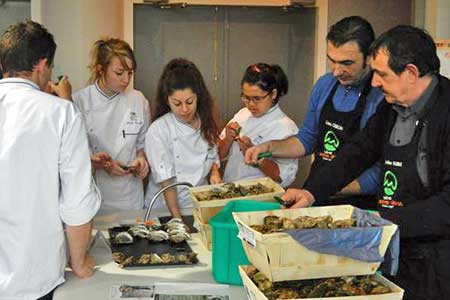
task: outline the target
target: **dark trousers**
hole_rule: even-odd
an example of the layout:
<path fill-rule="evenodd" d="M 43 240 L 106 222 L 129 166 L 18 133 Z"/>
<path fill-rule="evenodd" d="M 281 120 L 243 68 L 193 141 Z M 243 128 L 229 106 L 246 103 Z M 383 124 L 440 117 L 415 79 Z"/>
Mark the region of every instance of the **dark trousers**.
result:
<path fill-rule="evenodd" d="M 388 278 L 405 290 L 405 292 L 403 300 L 439 300 L 450 299 L 450 240 L 438 240 L 426 242 L 411 241 L 406 243 L 401 242 L 399 271 L 397 275 Z"/>
<path fill-rule="evenodd" d="M 38 300 L 51 300 L 53 299 L 53 295 L 54 291 L 53 289 L 52 291 L 45 295 L 37 299 Z"/>

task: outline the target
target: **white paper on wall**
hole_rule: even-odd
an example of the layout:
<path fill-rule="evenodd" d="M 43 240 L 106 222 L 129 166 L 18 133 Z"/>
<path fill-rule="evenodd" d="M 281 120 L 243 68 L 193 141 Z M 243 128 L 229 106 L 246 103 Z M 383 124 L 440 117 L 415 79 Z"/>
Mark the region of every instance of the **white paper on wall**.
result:
<path fill-rule="evenodd" d="M 435 41 L 437 49 L 437 53 L 441 63 L 440 74 L 447 77 L 448 78 L 450 78 L 450 39 L 441 39 Z"/>

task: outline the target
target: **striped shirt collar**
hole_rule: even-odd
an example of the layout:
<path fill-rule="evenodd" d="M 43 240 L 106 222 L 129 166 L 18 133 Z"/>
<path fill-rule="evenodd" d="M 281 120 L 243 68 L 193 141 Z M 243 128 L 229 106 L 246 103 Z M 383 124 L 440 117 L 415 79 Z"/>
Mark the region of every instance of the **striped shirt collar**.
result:
<path fill-rule="evenodd" d="M 40 90 L 39 86 L 35 83 L 27 79 L 21 78 L 15 77 L 17 78 L 5 78 L 0 80 L 0 84 L 20 84 L 27 85 L 35 89 Z"/>
<path fill-rule="evenodd" d="M 121 93 L 117 93 L 117 92 L 110 96 L 109 96 L 105 93 L 104 93 L 98 84 L 98 81 L 96 81 L 95 84 L 94 84 L 97 91 L 108 100 L 112 100 L 114 98 L 118 95 Z"/>

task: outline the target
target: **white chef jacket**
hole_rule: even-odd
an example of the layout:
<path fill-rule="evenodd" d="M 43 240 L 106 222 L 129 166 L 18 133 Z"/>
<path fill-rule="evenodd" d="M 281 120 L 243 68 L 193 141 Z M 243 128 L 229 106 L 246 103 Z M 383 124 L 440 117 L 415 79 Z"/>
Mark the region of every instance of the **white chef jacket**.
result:
<path fill-rule="evenodd" d="M 144 140 L 150 121 L 149 103 L 142 93 L 133 89 L 121 93 L 117 93 L 109 97 L 104 94 L 96 83 L 76 92 L 73 97 L 75 103 L 82 113 L 86 123 L 91 153 L 105 151 L 114 159 L 128 166 L 136 157 L 137 151 L 144 149 Z M 143 209 L 144 192 L 142 179 L 131 175 L 123 176 L 110 176 L 105 170 L 97 170 L 94 177 L 102 195 L 102 210 L 114 210 Z"/>
<path fill-rule="evenodd" d="M 294 122 L 283 112 L 278 104 L 273 107 L 261 117 L 254 117 L 248 109 L 244 108 L 237 112 L 229 122 L 237 122 L 241 127 L 240 135 L 249 137 L 254 145 L 258 145 L 268 141 L 285 139 L 298 133 L 298 128 Z M 233 142 L 230 149 L 226 166 L 223 178 L 224 182 L 229 182 L 244 179 L 249 179 L 263 177 L 267 177 L 260 169 L 245 164 L 244 160 L 244 156 L 239 147 L 238 142 Z M 280 171 L 281 186 L 286 187 L 290 185 L 295 179 L 298 167 L 298 159 L 274 158 L 272 160 L 277 163 Z M 222 140 L 225 136 L 225 128 L 220 135 Z"/>
<path fill-rule="evenodd" d="M 73 226 L 81 225 L 91 221 L 100 206 L 100 196 L 96 191 L 91 172 L 88 144 L 82 118 L 71 102 L 40 91 L 38 86 L 30 81 L 17 78 L 0 79 L 0 237 L 0 299 L 9 299 L 34 300 L 48 293 L 64 281 L 64 270 L 66 263 L 66 252 L 63 223 Z"/>
<path fill-rule="evenodd" d="M 220 162 L 218 156 L 217 146 L 210 146 L 206 140 L 202 137 L 200 129 L 196 129 L 185 123 L 178 120 L 171 111 L 156 120 L 152 123 L 147 133 L 145 141 L 145 151 L 150 163 L 152 172 L 145 199 L 146 206 L 148 206 L 150 201 L 160 188 L 160 183 L 171 178 L 175 178 L 175 182 L 189 182 L 195 186 L 208 184 L 208 175 L 214 162 L 219 166 Z M 187 186 L 178 186 L 178 202 L 180 209 L 193 207 L 192 202 L 189 197 Z M 153 206 L 152 210 L 168 212 L 163 193 Z"/>

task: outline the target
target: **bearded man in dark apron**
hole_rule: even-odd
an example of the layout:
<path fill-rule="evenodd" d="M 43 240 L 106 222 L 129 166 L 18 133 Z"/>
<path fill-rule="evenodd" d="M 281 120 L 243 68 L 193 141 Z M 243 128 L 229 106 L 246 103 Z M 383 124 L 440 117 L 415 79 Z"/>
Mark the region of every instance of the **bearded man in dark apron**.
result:
<path fill-rule="evenodd" d="M 399 273 L 391 279 L 405 289 L 405 300 L 435 300 L 450 299 L 450 150 L 450 80 L 439 74 L 440 63 L 433 40 L 424 30 L 404 25 L 393 28 L 382 35 L 371 46 L 372 66 L 374 73 L 371 85 L 382 88 L 385 98 L 363 131 L 352 139 L 342 150 L 334 161 L 310 178 L 303 190 L 292 189 L 287 191 L 282 199 L 295 201 L 294 207 L 304 207 L 314 203 L 324 204 L 329 196 L 350 182 L 374 162 L 381 159 L 383 167 L 378 196 L 379 213 L 382 217 L 399 225 L 401 243 Z"/>

